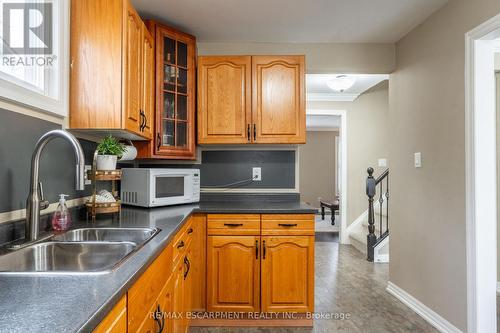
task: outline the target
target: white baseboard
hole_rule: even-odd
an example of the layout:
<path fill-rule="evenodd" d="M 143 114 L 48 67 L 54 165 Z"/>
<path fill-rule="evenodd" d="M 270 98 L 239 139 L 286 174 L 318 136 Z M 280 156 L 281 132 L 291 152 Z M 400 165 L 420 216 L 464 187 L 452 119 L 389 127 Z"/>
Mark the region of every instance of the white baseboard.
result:
<path fill-rule="evenodd" d="M 435 312 L 408 293 L 393 283 L 389 281 L 386 290 L 392 295 L 415 312 L 437 329 L 439 331 L 443 333 L 462 333 L 459 329 Z"/>
<path fill-rule="evenodd" d="M 389 254 L 379 254 L 374 258 L 374 262 L 379 263 L 388 263 L 390 261 L 389 258 Z"/>

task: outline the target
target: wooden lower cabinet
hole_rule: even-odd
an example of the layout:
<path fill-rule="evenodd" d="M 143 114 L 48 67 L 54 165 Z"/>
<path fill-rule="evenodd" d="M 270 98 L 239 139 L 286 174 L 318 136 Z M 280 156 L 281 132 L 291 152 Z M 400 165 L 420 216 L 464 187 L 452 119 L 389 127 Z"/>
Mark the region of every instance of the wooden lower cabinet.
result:
<path fill-rule="evenodd" d="M 263 312 L 304 312 L 313 311 L 314 305 L 314 236 L 263 236 L 262 241 L 263 253 L 261 263 L 261 304 Z"/>
<path fill-rule="evenodd" d="M 239 312 L 314 312 L 314 215 L 255 214 L 249 215 L 228 214 L 224 216 L 220 214 L 194 214 L 173 238 L 172 241 L 129 290 L 97 328 L 94 332 L 133 332 L 150 333 L 163 332 L 186 333 L 190 327 L 190 311 Z"/>
<path fill-rule="evenodd" d="M 232 311 L 255 312 L 260 310 L 260 261 L 259 256 L 260 236 L 208 236 L 207 245 L 207 305 L 208 311 Z"/>
<path fill-rule="evenodd" d="M 191 263 L 190 273 L 192 280 L 192 311 L 206 311 L 206 257 L 207 235 L 207 219 L 206 214 L 195 214 L 192 218 L 192 226 L 193 232 L 191 250 L 192 253 L 189 259 Z"/>
<path fill-rule="evenodd" d="M 314 311 L 314 214 L 262 214 L 252 215 L 251 223 L 248 222 L 250 215 L 224 214 L 209 214 L 207 218 L 208 237 L 207 244 L 207 307 L 208 311 L 271 312 L 297 312 L 301 313 Z"/>
<path fill-rule="evenodd" d="M 99 325 L 94 331 L 94 333 L 123 333 L 127 332 L 127 298 L 125 295 L 118 303 L 110 312 Z"/>
<path fill-rule="evenodd" d="M 184 297 L 183 293 L 184 285 L 184 265 L 182 261 L 179 261 L 174 270 L 172 278 L 173 280 L 173 292 L 172 313 L 174 317 L 173 323 L 173 327 L 172 332 L 180 333 L 185 331 L 184 324 L 184 318 L 183 314 L 184 306 Z"/>
<path fill-rule="evenodd" d="M 190 319 L 190 313 L 192 309 L 193 297 L 193 286 L 192 253 L 192 249 L 188 248 L 185 255 L 184 260 L 183 286 L 182 290 L 183 304 L 182 308 L 183 314 L 182 319 L 182 332 L 187 332 L 189 327 Z"/>

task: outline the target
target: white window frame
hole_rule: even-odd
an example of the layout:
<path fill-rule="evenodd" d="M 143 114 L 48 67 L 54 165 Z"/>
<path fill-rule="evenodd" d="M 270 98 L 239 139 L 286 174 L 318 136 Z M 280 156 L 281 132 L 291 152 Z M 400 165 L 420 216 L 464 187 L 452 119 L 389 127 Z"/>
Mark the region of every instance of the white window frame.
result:
<path fill-rule="evenodd" d="M 67 117 L 69 109 L 69 56 L 70 34 L 70 1 L 64 0 L 53 0 L 54 16 L 59 18 L 53 21 L 53 30 L 59 32 L 55 37 L 54 46 L 59 47 L 55 53 L 58 55 L 56 63 L 57 69 L 53 71 L 57 77 L 57 88 L 49 85 L 48 89 L 58 89 L 54 94 L 55 98 L 47 96 L 26 87 L 21 83 L 19 84 L 0 78 L 0 99 L 17 104 L 39 111 L 52 114 L 62 118 Z"/>

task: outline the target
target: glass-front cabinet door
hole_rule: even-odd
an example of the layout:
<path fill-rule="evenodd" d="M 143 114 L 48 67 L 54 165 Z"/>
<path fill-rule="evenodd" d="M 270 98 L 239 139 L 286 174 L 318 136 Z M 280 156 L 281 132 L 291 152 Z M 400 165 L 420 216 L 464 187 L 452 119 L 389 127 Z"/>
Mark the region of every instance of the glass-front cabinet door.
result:
<path fill-rule="evenodd" d="M 194 119 L 195 96 L 195 66 L 196 46 L 194 37 L 174 30 L 170 28 L 158 25 L 156 31 L 157 84 L 157 117 L 155 142 L 156 146 L 156 154 L 169 158 L 188 159 L 195 159 Z"/>

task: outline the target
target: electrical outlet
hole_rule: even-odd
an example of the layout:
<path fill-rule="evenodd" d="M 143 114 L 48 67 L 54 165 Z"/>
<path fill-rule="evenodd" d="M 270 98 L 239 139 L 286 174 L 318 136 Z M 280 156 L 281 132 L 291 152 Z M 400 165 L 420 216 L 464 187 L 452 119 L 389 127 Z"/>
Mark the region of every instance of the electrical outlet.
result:
<path fill-rule="evenodd" d="M 261 181 L 261 168 L 259 167 L 253 167 L 252 170 L 252 177 L 253 181 Z"/>
<path fill-rule="evenodd" d="M 378 159 L 378 166 L 381 167 L 387 167 L 387 160 L 384 158 L 380 158 L 382 159 Z"/>
<path fill-rule="evenodd" d="M 418 152 L 414 154 L 414 164 L 415 168 L 421 168 L 422 166 L 422 159 L 421 152 Z"/>
<path fill-rule="evenodd" d="M 91 185 L 91 181 L 88 177 L 88 171 L 92 169 L 92 166 L 90 165 L 85 165 L 84 170 L 85 168 L 85 183 L 83 184 L 87 185 Z"/>

